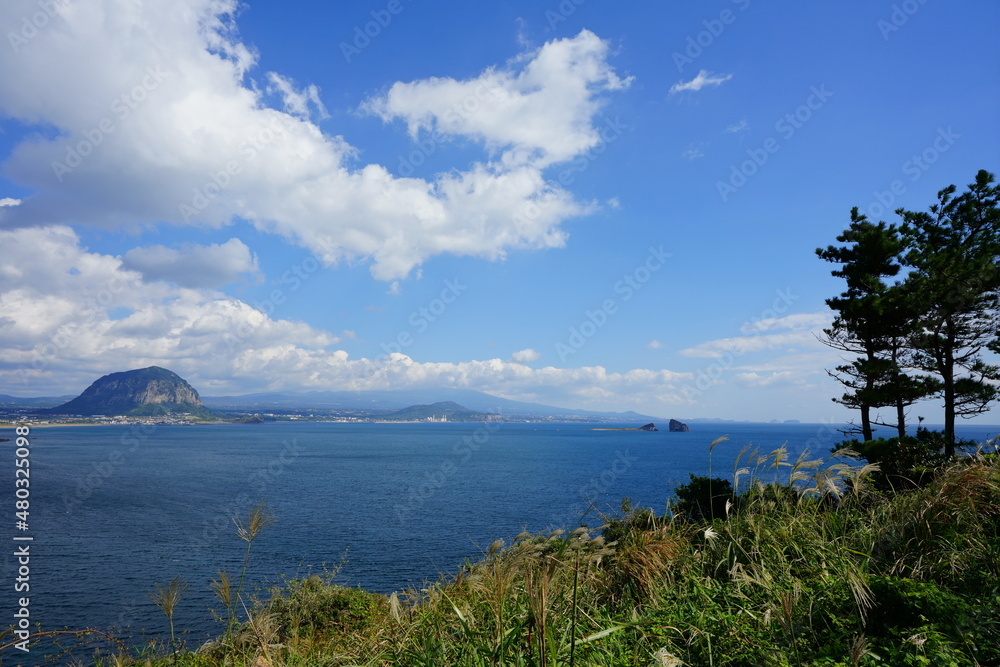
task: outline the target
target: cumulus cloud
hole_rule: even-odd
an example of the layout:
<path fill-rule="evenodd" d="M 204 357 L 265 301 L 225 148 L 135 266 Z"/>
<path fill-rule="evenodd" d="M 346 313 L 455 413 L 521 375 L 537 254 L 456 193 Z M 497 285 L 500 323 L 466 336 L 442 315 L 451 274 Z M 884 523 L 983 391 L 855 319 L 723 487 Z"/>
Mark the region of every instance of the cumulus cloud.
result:
<path fill-rule="evenodd" d="M 212 290 L 180 287 L 164 282 L 145 282 L 139 272 L 125 268 L 121 258 L 90 252 L 81 247 L 76 233 L 66 226 L 0 231 L 0 243 L 6 255 L 0 278 L 0 311 L 9 318 L 0 329 L 0 381 L 12 394 L 17 388 L 35 394 L 49 387 L 61 393 L 68 383 L 81 382 L 85 385 L 108 370 L 160 365 L 199 377 L 230 377 L 248 356 L 265 359 L 278 357 L 293 348 L 321 351 L 338 341 L 337 337 L 297 321 L 272 319 L 245 303 Z"/>
<path fill-rule="evenodd" d="M 178 0 L 168 3 L 121 0 L 83 0 L 59 4 L 45 29 L 0 60 L 0 114 L 45 129 L 17 145 L 3 166 L 6 176 L 34 192 L 18 206 L 2 208 L 0 226 L 9 228 L 60 223 L 116 227 L 136 224 L 223 225 L 238 217 L 309 250 L 329 266 L 345 261 L 368 261 L 375 278 L 390 281 L 404 278 L 427 259 L 444 253 L 498 260 L 510 249 L 559 247 L 566 241 L 560 223 L 591 209 L 542 174 L 547 165 L 577 157 L 599 142 L 599 113 L 607 95 L 628 85 L 608 64 L 608 45 L 587 30 L 570 39 L 555 40 L 467 81 L 439 78 L 392 85 L 384 96 L 372 98 L 367 107 L 385 119 L 403 118 L 414 133 L 427 128 L 481 142 L 487 151 L 481 161 L 459 164 L 428 179 L 394 176 L 382 165 L 361 163 L 359 151 L 340 136 L 324 132 L 309 119 L 309 112 L 326 115 L 317 88 L 295 84 L 286 74 L 264 73 L 264 86 L 251 79 L 258 55 L 241 42 L 234 26 L 238 0 Z M 0 7 L 0 23 L 14 25 L 37 9 L 35 0 L 6 0 Z M 455 104 L 465 104 L 480 94 L 490 94 L 490 102 L 449 115 Z M 267 91 L 281 97 L 281 110 L 266 106 Z"/>
<path fill-rule="evenodd" d="M 400 353 L 353 359 L 345 350 L 333 347 L 341 340 L 335 335 L 294 320 L 280 319 L 280 311 L 267 315 L 239 300 L 211 289 L 186 287 L 170 282 L 144 280 L 140 272 L 126 268 L 124 258 L 87 251 L 74 231 L 66 225 L 0 230 L 0 244 L 6 256 L 0 267 L 0 392 L 18 395 L 58 394 L 81 390 L 110 369 L 127 369 L 158 365 L 178 372 L 205 394 L 337 388 L 355 390 L 437 387 L 471 388 L 510 398 L 600 409 L 623 405 L 637 407 L 681 401 L 683 385 L 693 380 L 691 374 L 664 370 L 636 369 L 613 373 L 600 366 L 576 368 L 531 368 L 524 363 L 539 358 L 533 349 L 521 350 L 509 361 L 494 359 L 453 362 L 420 362 Z M 353 338 L 353 331 L 344 331 L 343 338 Z M 596 398 L 595 388 L 608 393 Z"/>
<path fill-rule="evenodd" d="M 22 200 L 6 197 L 4 198 L 0 198 L 0 207 L 7 207 L 16 206 L 20 204 Z"/>
<path fill-rule="evenodd" d="M 529 348 L 515 352 L 511 357 L 511 361 L 515 363 L 520 363 L 524 364 L 533 362 L 537 360 L 541 357 L 541 353 L 530 348 Z"/>
<path fill-rule="evenodd" d="M 140 272 L 146 280 L 165 280 L 183 287 L 221 287 L 237 281 L 244 274 L 259 276 L 257 258 L 241 240 L 233 238 L 225 243 L 208 245 L 185 244 L 178 250 L 159 245 L 136 248 L 128 251 L 123 257 L 122 269 Z"/>
<path fill-rule="evenodd" d="M 646 345 L 646 349 L 655 350 L 661 349 L 665 346 L 658 340 L 654 339 Z"/>
<path fill-rule="evenodd" d="M 509 166 L 529 164 L 541 166 L 568 160 L 596 146 L 602 140 L 592 121 L 604 102 L 594 93 L 624 89 L 630 84 L 631 78 L 620 78 L 607 63 L 608 45 L 591 32 L 584 29 L 576 38 L 551 41 L 531 55 L 517 58 L 502 68 L 491 68 L 474 78 L 461 81 L 450 78 L 435 78 L 409 83 L 396 83 L 383 95 L 369 100 L 364 107 L 386 121 L 398 119 L 405 121 L 411 135 L 416 138 L 421 131 L 433 131 L 441 135 L 471 137 L 480 141 L 493 151 L 502 153 L 501 162 Z"/>
<path fill-rule="evenodd" d="M 669 91 L 672 94 L 685 91 L 691 91 L 696 92 L 710 86 L 718 86 L 732 78 L 732 74 L 717 76 L 713 76 L 706 70 L 700 70 L 698 74 L 691 80 L 686 82 L 679 82 L 673 85 Z"/>

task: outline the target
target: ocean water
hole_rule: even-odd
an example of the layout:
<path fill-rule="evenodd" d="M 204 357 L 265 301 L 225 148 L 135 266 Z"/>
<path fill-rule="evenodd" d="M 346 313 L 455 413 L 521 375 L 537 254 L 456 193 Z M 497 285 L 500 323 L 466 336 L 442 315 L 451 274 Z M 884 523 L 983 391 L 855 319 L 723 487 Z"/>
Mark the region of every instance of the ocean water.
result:
<path fill-rule="evenodd" d="M 175 624 L 189 646 L 196 646 L 223 629 L 209 611 L 216 606 L 208 586 L 220 568 L 238 572 L 246 545 L 236 535 L 232 516 L 243 514 L 256 499 L 265 499 L 276 520 L 253 544 L 248 588 L 261 591 L 288 578 L 338 568 L 337 583 L 385 593 L 421 586 L 483 553 L 495 538 L 509 540 L 519 532 L 602 524 L 601 514 L 616 511 L 623 497 L 662 512 L 674 486 L 687 482 L 689 473 L 731 478 L 736 457 L 745 445 L 767 452 L 787 443 L 792 460 L 803 448 L 823 457 L 843 436 L 830 424 L 693 423 L 691 433 L 599 431 L 591 424 L 367 424 L 286 423 L 258 425 L 67 427 L 32 429 L 30 530 L 14 529 L 14 442 L 4 443 L 1 478 L 8 507 L 7 542 L 17 535 L 31 535 L 30 618 L 44 629 L 91 627 L 113 632 L 136 644 L 167 631 L 166 620 L 147 596 L 154 586 L 180 574 L 190 585 L 175 614 Z M 12 624 L 18 595 L 12 592 L 18 566 L 13 547 L 5 550 L 0 577 L 0 626 Z M 30 658 L 8 648 L 1 664 L 30 664 L 40 657 L 37 648 Z M 982 439 L 996 435 L 998 427 L 963 427 L 960 436 Z M 716 445 L 709 457 L 709 443 L 724 435 L 730 439 Z M 13 437 L 13 431 L 0 429 L 0 437 Z"/>

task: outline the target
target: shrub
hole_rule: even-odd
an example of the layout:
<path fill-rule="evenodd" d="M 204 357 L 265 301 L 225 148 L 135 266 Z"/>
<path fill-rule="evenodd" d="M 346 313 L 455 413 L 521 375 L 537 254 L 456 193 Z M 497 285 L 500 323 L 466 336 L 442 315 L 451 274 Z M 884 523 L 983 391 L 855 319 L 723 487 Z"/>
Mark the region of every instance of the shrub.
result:
<path fill-rule="evenodd" d="M 329 584 L 317 575 L 307 578 L 288 582 L 286 587 L 274 591 L 268 605 L 268 611 L 279 628 L 279 634 L 283 639 L 294 633 L 300 634 L 328 635 L 334 632 L 343 633 L 364 632 L 373 624 L 384 617 L 387 611 L 386 597 L 358 589 L 345 588 Z"/>
<path fill-rule="evenodd" d="M 945 442 L 943 433 L 922 428 L 918 428 L 916 437 L 895 438 L 882 438 L 865 441 L 853 440 L 842 443 L 839 447 L 844 447 L 854 450 L 870 463 L 879 465 L 879 471 L 872 475 L 872 482 L 882 490 L 924 486 L 934 479 L 935 471 L 948 460 L 944 454 Z M 956 442 L 956 448 L 974 447 L 977 443 L 967 440 Z"/>
<path fill-rule="evenodd" d="M 605 518 L 606 523 L 601 532 L 607 543 L 622 543 L 633 533 L 638 532 L 649 531 L 656 527 L 658 520 L 654 512 L 647 508 L 632 508 L 630 501 L 626 498 L 622 504 L 622 518 Z"/>
<path fill-rule="evenodd" d="M 674 506 L 675 512 L 696 521 L 703 521 L 715 519 L 724 519 L 727 515 L 726 503 L 735 503 L 735 497 L 731 482 L 725 479 L 703 477 L 689 474 L 691 482 L 677 487 L 674 491 L 677 501 Z"/>

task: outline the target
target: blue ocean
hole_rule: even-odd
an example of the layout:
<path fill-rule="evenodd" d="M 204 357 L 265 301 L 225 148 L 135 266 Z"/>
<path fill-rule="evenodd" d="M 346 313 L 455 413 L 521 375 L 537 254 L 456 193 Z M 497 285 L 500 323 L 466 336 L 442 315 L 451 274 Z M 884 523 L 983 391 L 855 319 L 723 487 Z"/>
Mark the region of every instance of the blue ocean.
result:
<path fill-rule="evenodd" d="M 167 621 L 147 596 L 154 586 L 180 574 L 190 584 L 174 617 L 188 647 L 195 647 L 223 629 L 210 612 L 217 606 L 208 586 L 220 568 L 239 572 L 246 544 L 237 537 L 233 518 L 263 498 L 276 520 L 253 544 L 248 588 L 262 595 L 286 578 L 337 570 L 336 583 L 387 593 L 422 586 L 480 556 L 497 537 L 509 541 L 520 532 L 603 524 L 602 516 L 617 510 L 623 497 L 662 513 L 675 486 L 687 482 L 689 473 L 731 478 L 738 453 L 747 445 L 768 452 L 786 443 L 792 459 L 803 449 L 824 457 L 843 437 L 833 424 L 691 423 L 691 432 L 634 432 L 595 430 L 601 424 L 456 424 L 278 423 L 255 425 L 52 427 L 31 430 L 31 499 L 29 531 L 16 531 L 14 524 L 14 442 L 4 443 L 3 482 L 8 500 L 8 544 L 17 535 L 33 537 L 30 582 L 31 621 L 46 629 L 94 627 L 120 635 L 133 645 L 164 634 Z M 4 551 L 0 604 L 4 627 L 12 623 L 18 566 L 13 547 Z M 961 437 L 981 439 L 995 436 L 1000 428 L 963 426 Z M 7 649 L 2 664 L 29 663 Z M 710 442 L 727 435 L 710 453 Z M 13 437 L 13 430 L 0 430 L 0 437 Z"/>

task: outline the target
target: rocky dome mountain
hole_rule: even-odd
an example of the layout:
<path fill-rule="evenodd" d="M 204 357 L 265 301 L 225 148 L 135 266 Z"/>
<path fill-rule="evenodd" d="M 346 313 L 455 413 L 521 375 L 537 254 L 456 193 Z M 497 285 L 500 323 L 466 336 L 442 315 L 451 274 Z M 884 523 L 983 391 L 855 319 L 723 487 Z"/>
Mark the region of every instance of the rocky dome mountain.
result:
<path fill-rule="evenodd" d="M 101 377 L 87 388 L 80 396 L 62 405 L 51 409 L 51 413 L 82 415 L 110 415 L 152 416 L 179 413 L 191 413 L 198 416 L 208 416 L 211 412 L 202 406 L 202 401 L 198 393 L 188 382 L 172 371 L 156 366 L 146 368 L 114 373 Z"/>

